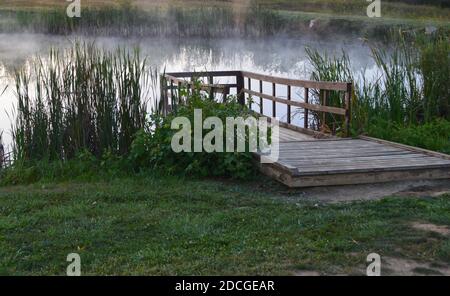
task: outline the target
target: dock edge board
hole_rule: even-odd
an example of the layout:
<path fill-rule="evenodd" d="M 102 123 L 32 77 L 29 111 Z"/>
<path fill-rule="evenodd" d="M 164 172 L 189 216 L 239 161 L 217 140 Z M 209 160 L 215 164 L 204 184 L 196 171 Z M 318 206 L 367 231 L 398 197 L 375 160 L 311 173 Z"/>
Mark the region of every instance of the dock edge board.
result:
<path fill-rule="evenodd" d="M 395 181 L 429 180 L 436 179 L 450 179 L 450 166 L 439 168 L 423 168 L 404 170 L 397 170 L 393 169 L 388 171 L 364 172 L 354 172 L 330 174 L 302 175 L 297 176 L 290 173 L 289 170 L 283 169 L 278 165 L 268 164 L 260 164 L 259 168 L 262 173 L 273 178 L 291 188 L 302 187 L 317 187 L 324 186 L 345 185 L 368 184 L 383 183 Z"/>

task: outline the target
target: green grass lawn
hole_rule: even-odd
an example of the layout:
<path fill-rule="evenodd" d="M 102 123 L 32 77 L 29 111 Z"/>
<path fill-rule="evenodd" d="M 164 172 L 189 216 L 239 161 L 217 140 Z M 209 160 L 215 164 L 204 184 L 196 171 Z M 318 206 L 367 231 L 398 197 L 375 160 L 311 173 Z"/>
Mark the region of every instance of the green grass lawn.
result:
<path fill-rule="evenodd" d="M 273 183 L 265 181 L 248 183 L 226 181 L 190 181 L 172 178 L 140 177 L 101 182 L 42 183 L 25 186 L 0 187 L 0 273 L 14 275 L 65 275 L 67 254 L 74 252 L 81 254 L 83 274 L 118 275 L 236 275 L 293 274 L 301 270 L 311 270 L 326 274 L 364 274 L 367 254 L 376 252 L 383 256 L 406 258 L 439 266 L 450 266 L 450 240 L 444 236 L 412 228 L 410 223 L 417 221 L 450 226 L 450 196 L 423 199 L 390 197 L 379 201 L 338 204 L 326 204 L 292 198 L 301 191 L 288 191 Z"/>

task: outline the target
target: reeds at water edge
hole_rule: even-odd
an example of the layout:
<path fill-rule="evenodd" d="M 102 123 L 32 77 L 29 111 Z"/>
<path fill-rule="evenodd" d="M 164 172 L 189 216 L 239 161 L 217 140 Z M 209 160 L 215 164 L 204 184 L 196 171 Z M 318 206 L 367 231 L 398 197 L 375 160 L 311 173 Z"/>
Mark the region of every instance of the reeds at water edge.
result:
<path fill-rule="evenodd" d="M 88 151 L 97 157 L 108 151 L 121 156 L 128 152 L 136 132 L 146 125 L 147 105 L 151 98 L 150 90 L 153 72 L 149 67 L 147 59 L 142 58 L 138 49 L 131 51 L 120 49 L 110 52 L 96 48 L 94 44 L 76 42 L 72 47 L 62 51 L 52 49 L 47 57 L 37 59 L 26 68 L 15 71 L 15 80 L 17 99 L 17 115 L 13 126 L 14 154 L 17 159 L 26 160 L 39 159 L 60 160 L 74 158 L 79 152 Z"/>
<path fill-rule="evenodd" d="M 312 49 L 307 49 L 307 54 L 313 69 L 312 79 L 324 81 L 353 81 L 355 90 L 352 106 L 352 128 L 355 134 L 364 132 L 376 125 L 380 120 L 402 126 L 426 124 L 438 119 L 450 120 L 450 90 L 448 86 L 448 79 L 450 75 L 450 48 L 448 36 L 438 33 L 432 36 L 416 35 L 409 36 L 403 33 L 391 38 L 397 40 L 387 49 L 372 45 L 372 57 L 379 70 L 378 76 L 369 81 L 366 74 L 353 73 L 349 57 L 345 52 L 340 56 L 329 56 Z M 332 106 L 343 107 L 343 100 L 338 96 L 331 94 L 328 104 Z M 316 114 L 318 122 L 321 119 Z M 316 95 L 316 101 L 320 97 Z"/>

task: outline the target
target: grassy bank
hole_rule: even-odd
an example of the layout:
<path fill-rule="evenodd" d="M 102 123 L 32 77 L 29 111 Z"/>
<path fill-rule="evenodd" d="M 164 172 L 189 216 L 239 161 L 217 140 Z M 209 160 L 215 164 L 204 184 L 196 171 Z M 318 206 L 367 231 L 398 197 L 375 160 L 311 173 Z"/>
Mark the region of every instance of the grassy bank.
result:
<path fill-rule="evenodd" d="M 263 0 L 259 1 L 237 1 L 230 3 L 215 1 L 202 2 L 198 1 L 158 1 L 151 3 L 140 1 L 96 1 L 82 5 L 82 17 L 71 19 L 66 16 L 65 5 L 54 1 L 43 2 L 25 1 L 4 3 L 0 9 L 0 32 L 19 32 L 23 31 L 50 34 L 89 34 L 96 35 L 181 36 L 221 37 L 234 36 L 258 36 L 286 34 L 292 37 L 308 34 L 324 37 L 328 35 L 332 36 L 336 34 L 380 37 L 393 27 L 407 29 L 422 29 L 426 26 L 432 25 L 449 29 L 450 25 L 448 15 L 450 8 L 443 8 L 438 5 L 412 5 L 401 3 L 383 3 L 383 18 L 375 19 L 366 17 L 366 3 L 358 0 L 346 1 L 332 1 L 326 0 L 316 1 Z M 315 21 L 311 28 L 311 20 Z"/>
<path fill-rule="evenodd" d="M 142 10 L 151 10 L 156 8 L 165 9 L 169 7 L 189 7 L 194 8 L 205 7 L 220 7 L 218 8 L 230 7 L 236 11 L 243 11 L 253 5 L 268 9 L 283 11 L 308 12 L 313 13 L 324 13 L 332 15 L 347 15 L 366 16 L 366 9 L 368 4 L 363 1 L 355 0 L 244 0 L 225 1 L 215 0 L 210 0 L 206 1 L 198 0 L 157 0 L 153 1 L 139 0 L 114 0 L 110 1 L 102 0 L 90 0 L 89 3 L 83 3 L 84 7 L 94 8 L 111 7 L 122 7 L 125 5 L 132 5 L 137 7 Z M 441 20 L 448 21 L 448 12 L 449 6 L 445 0 L 386 0 L 383 4 L 383 15 L 390 18 Z M 56 7 L 66 7 L 67 3 L 56 0 L 3 0 L 2 7 L 8 9 L 48 9 Z"/>
<path fill-rule="evenodd" d="M 326 13 L 331 15 L 366 16 L 366 12 L 368 4 L 366 1 L 352 0 L 337 0 L 333 1 L 327 0 L 257 0 L 258 4 L 271 9 L 309 12 L 318 13 Z M 388 0 L 382 2 L 382 16 L 389 18 L 406 19 L 439 20 L 448 21 L 448 13 L 446 16 L 446 12 L 450 7 L 442 1 L 435 1 L 431 0 L 425 1 L 416 1 Z"/>
<path fill-rule="evenodd" d="M 176 178 L 134 177 L 109 181 L 54 183 L 39 183 L 31 186 L 0 187 L 0 273 L 12 275 L 64 275 L 67 266 L 66 255 L 73 252 L 81 254 L 83 274 L 121 275 L 132 274 L 159 275 L 231 275 L 295 274 L 309 269 L 323 274 L 346 274 L 365 275 L 366 255 L 377 251 L 383 258 L 392 257 L 431 263 L 430 269 L 417 268 L 417 274 L 434 274 L 433 268 L 450 266 L 449 240 L 445 236 L 412 228 L 411 223 L 416 221 L 450 226 L 449 197 L 422 199 L 388 198 L 380 201 L 334 205 L 317 203 L 300 199 L 295 202 L 285 202 L 287 197 L 271 182 L 251 183 L 235 183 L 216 181 L 193 181 Z M 382 274 L 390 274 L 387 265 L 383 265 Z M 291 191 L 290 200 L 296 195 Z"/>

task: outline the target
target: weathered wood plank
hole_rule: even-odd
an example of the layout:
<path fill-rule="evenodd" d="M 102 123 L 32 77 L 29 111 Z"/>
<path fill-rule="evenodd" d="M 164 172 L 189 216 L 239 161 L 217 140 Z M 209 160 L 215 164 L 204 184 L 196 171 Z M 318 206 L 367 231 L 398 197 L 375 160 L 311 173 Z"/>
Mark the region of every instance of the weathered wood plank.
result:
<path fill-rule="evenodd" d="M 265 117 L 267 117 L 268 122 L 278 121 L 277 122 L 279 126 L 280 127 L 287 128 L 305 135 L 312 136 L 312 140 L 324 139 L 335 140 L 346 140 L 349 138 L 339 138 L 330 134 L 326 134 L 319 131 L 317 131 L 301 127 L 274 119 L 274 118 L 263 115 Z"/>
<path fill-rule="evenodd" d="M 391 146 L 412 151 L 421 152 L 428 155 L 441 158 L 450 160 L 450 155 L 433 151 L 427 150 L 422 148 L 414 147 L 402 144 L 384 140 L 365 136 L 360 136 L 361 139 L 368 141 L 376 142 L 377 143 Z"/>
<path fill-rule="evenodd" d="M 379 183 L 405 180 L 403 181 L 410 180 L 445 179 L 450 178 L 450 169 L 446 168 L 435 168 L 431 167 L 426 169 L 406 170 L 376 171 L 361 173 L 357 171 L 351 172 L 344 174 L 317 175 L 311 176 L 290 177 L 285 184 L 291 187 L 310 187 L 319 186 L 342 185 L 364 184 L 371 183 Z"/>
<path fill-rule="evenodd" d="M 312 136 L 297 132 L 283 127 L 279 127 L 279 132 L 280 142 L 290 141 L 294 142 L 295 141 L 314 140 L 315 140 Z"/>
<path fill-rule="evenodd" d="M 344 150 L 348 152 L 366 150 L 389 151 L 402 151 L 412 153 L 417 153 L 417 152 L 401 149 L 391 146 L 384 146 L 362 145 L 364 144 L 357 145 L 353 145 L 342 143 L 333 145 L 333 144 L 320 145 L 310 141 L 310 145 L 288 145 L 298 141 L 290 141 L 288 142 L 280 142 L 280 151 L 284 151 L 288 152 L 293 151 L 297 151 L 302 154 L 306 152 L 303 151 L 310 151 L 314 152 L 315 151 L 323 153 L 327 151 L 337 151 Z"/>
<path fill-rule="evenodd" d="M 399 153 L 404 154 L 415 154 L 409 151 L 389 149 L 388 147 L 380 149 L 374 148 L 363 148 L 359 149 L 345 148 L 338 149 L 338 150 L 330 148 L 328 149 L 304 149 L 300 151 L 297 149 L 292 149 L 286 150 L 282 147 L 280 147 L 280 157 L 311 157 L 315 156 L 323 158 L 328 156 L 326 155 L 335 155 L 343 158 L 347 158 L 352 157 L 358 155 L 363 155 L 366 153 L 378 153 L 384 155 L 395 154 Z"/>
<path fill-rule="evenodd" d="M 387 147 L 382 145 L 379 146 L 371 144 L 372 143 L 355 142 L 334 141 L 330 142 L 319 143 L 316 141 L 305 143 L 300 143 L 296 142 L 283 142 L 281 146 L 281 150 L 314 150 L 327 149 L 325 150 L 334 149 L 336 150 L 341 149 L 351 149 L 356 150 L 364 148 L 371 148 L 375 149 L 379 148 L 380 149 Z M 394 147 L 391 148 L 394 149 Z"/>
<path fill-rule="evenodd" d="M 245 77 L 264 81 L 278 84 L 289 85 L 297 87 L 302 87 L 316 89 L 332 90 L 341 91 L 347 91 L 348 83 L 344 82 L 327 82 L 311 81 L 291 79 L 260 74 L 244 71 L 242 71 L 242 75 Z"/>
<path fill-rule="evenodd" d="M 294 176 L 313 175 L 318 176 L 326 174 L 332 174 L 353 173 L 357 172 L 362 174 L 374 172 L 400 171 L 420 169 L 448 168 L 450 168 L 449 165 L 445 165 L 440 163 L 432 163 L 425 165 L 423 163 L 417 164 L 411 164 L 406 166 L 398 165 L 394 165 L 387 163 L 382 164 L 367 166 L 357 167 L 359 166 L 347 166 L 341 165 L 338 167 L 317 167 L 300 170 L 297 173 L 293 174 Z"/>
<path fill-rule="evenodd" d="M 335 168 L 340 168 L 344 166 L 353 167 L 370 167 L 387 165 L 388 166 L 408 166 L 418 164 L 424 165 L 431 164 L 441 164 L 450 165 L 450 162 L 446 163 L 433 158 L 428 158 L 418 155 L 391 155 L 389 156 L 380 156 L 364 157 L 346 158 L 324 159 L 290 159 L 282 158 L 281 160 L 295 167 L 311 169 L 318 167 Z"/>
<path fill-rule="evenodd" d="M 346 115 L 346 110 L 342 108 L 332 107 L 320 105 L 312 104 L 296 101 L 289 100 L 281 98 L 275 97 L 277 96 L 265 94 L 247 89 L 244 88 L 243 91 L 248 94 L 253 96 L 260 97 L 276 102 L 291 106 L 299 107 L 302 108 L 319 112 L 326 112 L 343 116 Z"/>
<path fill-rule="evenodd" d="M 358 163 L 368 164 L 377 163 L 385 161 L 399 162 L 398 161 L 405 163 L 407 161 L 421 161 L 425 163 L 428 161 L 434 161 L 445 164 L 450 164 L 450 161 L 443 160 L 433 157 L 428 156 L 421 154 L 401 154 L 399 155 L 388 155 L 360 157 L 342 158 L 335 158 L 331 159 L 325 158 L 312 159 L 307 156 L 295 158 L 290 157 L 290 161 L 294 164 L 298 164 L 309 163 L 313 164 L 323 162 L 321 163 L 332 165 L 332 164 L 345 163 L 360 164 Z M 280 159 L 287 159 L 287 157 L 282 158 Z"/>
<path fill-rule="evenodd" d="M 340 154 L 341 150 L 333 154 L 317 155 L 303 156 L 293 155 L 287 155 L 281 154 L 279 159 L 285 161 L 299 160 L 318 159 L 328 160 L 333 159 L 350 159 L 362 157 L 367 157 L 386 156 L 391 155 L 389 156 L 400 155 L 406 155 L 409 153 L 400 151 L 385 153 L 387 152 L 380 152 L 374 151 L 368 152 L 364 152 L 357 154 L 348 155 L 345 153 Z"/>
<path fill-rule="evenodd" d="M 202 83 L 199 88 L 202 90 L 208 90 L 212 89 L 223 90 L 228 88 L 232 88 L 237 87 L 237 84 L 216 84 Z M 192 81 L 181 79 L 168 75 L 166 77 L 169 81 L 189 87 L 193 86 L 195 83 Z M 173 87 L 174 86 L 170 87 L 173 88 Z"/>
<path fill-rule="evenodd" d="M 450 178 L 450 168 L 435 168 L 431 167 L 426 169 L 379 171 L 375 171 L 362 173 L 357 171 L 342 173 L 329 174 L 293 175 L 279 169 L 275 166 L 274 166 L 268 164 L 261 167 L 261 171 L 265 174 L 290 187 L 311 187 L 324 186 L 347 185 L 358 184 L 379 183 L 403 180 L 414 180 L 437 179 L 446 179 Z"/>
<path fill-rule="evenodd" d="M 241 71 L 208 71 L 204 72 L 174 72 L 166 73 L 166 76 L 167 75 L 179 78 L 183 78 L 202 77 L 210 77 L 208 76 L 217 77 L 229 77 L 241 75 Z"/>

